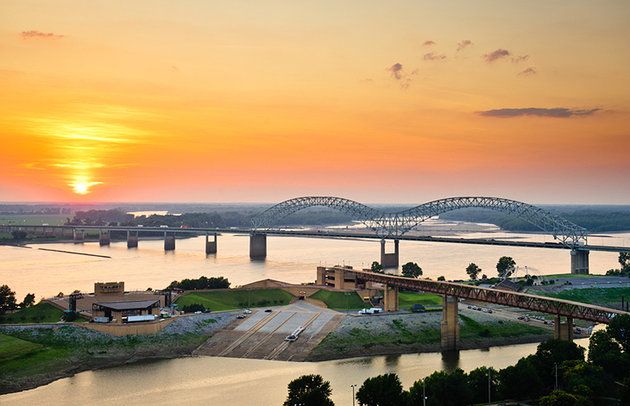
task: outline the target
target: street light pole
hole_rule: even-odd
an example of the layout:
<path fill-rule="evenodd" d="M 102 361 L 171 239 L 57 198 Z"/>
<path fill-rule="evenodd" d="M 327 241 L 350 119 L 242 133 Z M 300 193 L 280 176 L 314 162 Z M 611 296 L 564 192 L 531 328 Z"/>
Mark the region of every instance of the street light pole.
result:
<path fill-rule="evenodd" d="M 353 385 L 350 385 L 352 389 L 352 402 L 353 406 L 355 406 L 355 387 L 358 385 L 354 384 L 351 384 Z"/>
<path fill-rule="evenodd" d="M 489 368 L 488 370 L 488 403 L 490 406 L 491 402 L 491 372 Z"/>
<path fill-rule="evenodd" d="M 426 398 L 427 400 L 426 394 L 425 379 L 423 379 L 423 397 L 422 395 L 423 399 L 423 406 L 426 406 Z"/>
<path fill-rule="evenodd" d="M 557 363 L 554 363 L 555 377 L 555 390 L 558 390 L 558 367 Z"/>

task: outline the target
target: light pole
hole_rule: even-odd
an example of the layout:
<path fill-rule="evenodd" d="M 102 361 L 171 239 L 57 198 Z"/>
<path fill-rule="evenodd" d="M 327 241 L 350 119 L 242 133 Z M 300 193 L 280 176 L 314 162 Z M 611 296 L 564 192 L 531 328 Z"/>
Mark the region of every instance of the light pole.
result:
<path fill-rule="evenodd" d="M 358 385 L 354 384 L 351 384 L 353 385 L 350 385 L 352 389 L 352 402 L 353 406 L 355 406 L 355 387 Z"/>
<path fill-rule="evenodd" d="M 490 406 L 491 402 L 491 372 L 489 368 L 488 370 L 488 403 Z"/>
<path fill-rule="evenodd" d="M 426 406 L 426 398 L 427 400 L 426 393 L 425 380 L 424 378 L 422 382 L 423 384 L 423 397 L 422 395 L 423 402 L 423 406 Z"/>
<path fill-rule="evenodd" d="M 557 363 L 554 363 L 555 382 L 555 390 L 558 390 L 558 367 Z"/>

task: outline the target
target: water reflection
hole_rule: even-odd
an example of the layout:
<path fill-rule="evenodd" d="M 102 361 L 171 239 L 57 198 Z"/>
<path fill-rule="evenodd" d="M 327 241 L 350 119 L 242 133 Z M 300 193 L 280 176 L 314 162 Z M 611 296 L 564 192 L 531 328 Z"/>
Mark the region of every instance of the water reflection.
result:
<path fill-rule="evenodd" d="M 460 351 L 445 351 L 441 353 L 442 369 L 448 371 L 452 371 L 459 367 Z"/>

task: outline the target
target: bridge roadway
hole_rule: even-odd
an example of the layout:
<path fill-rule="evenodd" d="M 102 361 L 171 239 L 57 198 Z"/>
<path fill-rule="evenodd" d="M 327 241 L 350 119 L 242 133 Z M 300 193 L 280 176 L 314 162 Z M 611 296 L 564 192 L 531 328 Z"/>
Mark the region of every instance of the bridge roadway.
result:
<path fill-rule="evenodd" d="M 572 248 L 559 242 L 545 242 L 523 241 L 476 238 L 441 237 L 415 235 L 381 236 L 373 232 L 357 231 L 358 232 L 349 231 L 341 232 L 333 230 L 293 230 L 271 229 L 257 230 L 249 228 L 193 228 L 114 226 L 97 226 L 75 225 L 50 226 L 30 225 L 24 226 L 16 225 L 0 225 L 0 231 L 9 232 L 14 230 L 35 231 L 46 229 L 60 231 L 85 230 L 130 232 L 137 233 L 148 233 L 189 234 L 200 235 L 221 233 L 248 234 L 254 233 L 279 236 L 289 236 L 313 238 L 356 239 L 398 240 L 465 244 L 488 245 L 559 249 L 567 250 Z M 586 244 L 579 248 L 583 250 L 611 252 L 623 252 L 630 251 L 630 247 L 617 246 L 595 245 Z"/>
<path fill-rule="evenodd" d="M 435 281 L 424 279 L 417 279 L 398 276 L 343 268 L 345 274 L 354 274 L 358 280 L 380 283 L 392 287 L 437 294 L 447 296 L 520 308 L 526 310 L 546 313 L 576 319 L 580 319 L 600 323 L 608 324 L 615 316 L 623 314 L 630 315 L 629 312 L 583 303 L 516 292 L 474 286 L 458 283 Z"/>

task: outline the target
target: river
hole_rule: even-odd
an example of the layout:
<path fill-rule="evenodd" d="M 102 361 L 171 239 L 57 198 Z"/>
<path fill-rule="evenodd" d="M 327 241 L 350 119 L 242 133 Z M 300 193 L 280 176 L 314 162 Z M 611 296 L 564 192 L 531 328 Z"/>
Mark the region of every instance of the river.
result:
<path fill-rule="evenodd" d="M 535 343 L 481 350 L 461 351 L 458 360 L 443 360 L 441 354 L 412 354 L 397 356 L 382 356 L 315 363 L 298 363 L 258 360 L 202 357 L 155 361 L 81 373 L 36 389 L 0 397 L 1 404 L 39 404 L 80 402 L 88 404 L 152 404 L 161 403 L 231 405 L 279 405 L 285 399 L 287 382 L 301 374 L 318 373 L 331 382 L 336 404 L 351 404 L 351 384 L 360 384 L 368 377 L 388 372 L 398 373 L 405 387 L 436 370 L 458 367 L 470 370 L 482 365 L 502 368 L 535 351 Z M 171 281 L 202 276 L 226 276 L 235 286 L 266 278 L 295 282 L 306 282 L 315 280 L 315 268 L 319 265 L 345 264 L 360 267 L 379 259 L 379 241 L 315 239 L 288 237 L 268 237 L 268 258 L 264 261 L 249 261 L 247 236 L 221 235 L 218 241 L 218 254 L 209 256 L 204 255 L 204 237 L 177 240 L 177 251 L 164 253 L 162 241 L 140 241 L 138 249 L 126 249 L 126 242 L 117 242 L 108 247 L 99 247 L 98 243 L 33 245 L 29 248 L 0 246 L 0 281 L 15 290 L 20 298 L 29 291 L 43 297 L 74 290 L 92 291 L 94 281 L 125 281 L 126 290 L 166 287 Z M 519 265 L 528 267 L 531 273 L 542 275 L 569 272 L 570 253 L 566 250 L 401 241 L 400 260 L 418 262 L 428 277 L 444 276 L 448 279 L 464 278 L 466 265 L 475 261 L 489 277 L 496 274 L 495 266 L 500 255 L 512 256 Z M 592 252 L 590 256 L 591 273 L 601 273 L 618 266 L 616 253 Z M 591 237 L 593 244 L 629 245 L 630 233 L 620 233 L 605 237 Z M 492 233 L 492 238 L 507 237 L 549 241 L 549 237 L 533 234 Z M 111 256 L 104 258 L 38 250 L 39 247 Z M 483 233 L 470 233 L 467 237 L 484 237 Z M 587 346 L 587 340 L 578 340 L 583 346 Z"/>

